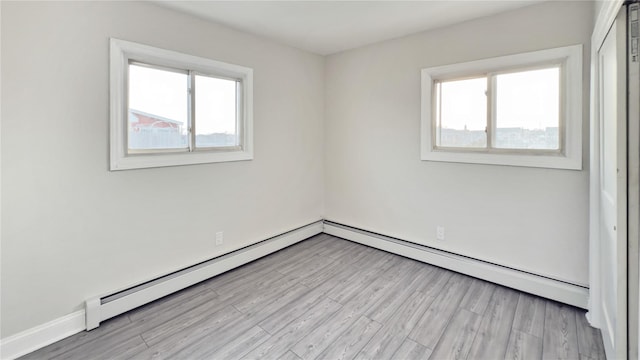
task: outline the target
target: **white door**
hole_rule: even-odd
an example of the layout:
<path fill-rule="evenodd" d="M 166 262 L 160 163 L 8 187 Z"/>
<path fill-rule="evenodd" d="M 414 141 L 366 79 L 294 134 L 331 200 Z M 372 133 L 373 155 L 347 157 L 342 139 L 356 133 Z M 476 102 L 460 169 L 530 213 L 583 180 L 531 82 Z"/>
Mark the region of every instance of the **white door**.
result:
<path fill-rule="evenodd" d="M 598 52 L 599 93 L 600 171 L 600 220 L 600 244 L 599 249 L 600 265 L 602 330 L 603 338 L 608 358 L 625 358 L 627 354 L 627 248 L 626 205 L 627 183 L 626 100 L 626 13 L 624 9 L 615 21 Z"/>

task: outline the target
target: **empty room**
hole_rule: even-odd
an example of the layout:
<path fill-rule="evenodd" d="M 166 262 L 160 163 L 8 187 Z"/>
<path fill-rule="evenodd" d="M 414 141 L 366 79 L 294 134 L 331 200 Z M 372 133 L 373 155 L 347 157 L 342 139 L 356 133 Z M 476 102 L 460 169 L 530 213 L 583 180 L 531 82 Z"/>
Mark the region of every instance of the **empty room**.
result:
<path fill-rule="evenodd" d="M 640 94 L 638 2 L 601 1 L 2 1 L 0 8 L 0 359 L 638 359 Z"/>

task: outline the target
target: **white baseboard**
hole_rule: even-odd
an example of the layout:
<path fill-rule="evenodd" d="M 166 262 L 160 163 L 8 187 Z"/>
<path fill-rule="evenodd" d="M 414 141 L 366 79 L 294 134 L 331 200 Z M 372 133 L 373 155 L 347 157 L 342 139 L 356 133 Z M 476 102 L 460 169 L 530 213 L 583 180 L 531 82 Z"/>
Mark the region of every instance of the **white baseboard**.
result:
<path fill-rule="evenodd" d="M 220 257 L 210 265 L 199 267 L 183 277 L 172 278 L 173 282 L 166 282 L 144 288 L 143 290 L 98 306 L 98 312 L 92 318 L 102 321 L 189 286 L 277 251 L 313 236 L 322 233 L 323 229 L 322 220 L 314 223 L 298 228 L 248 247 Z M 0 359 L 14 359 L 39 349 L 87 329 L 88 317 L 85 310 L 81 310 L 0 340 Z"/>
<path fill-rule="evenodd" d="M 82 332 L 85 328 L 85 310 L 80 310 L 70 314 L 11 336 L 1 340 L 0 345 L 0 359 L 14 359 L 27 354 L 77 333 Z"/>
<path fill-rule="evenodd" d="M 336 223 L 325 221 L 324 228 L 325 233 L 406 257 L 485 280 L 536 295 L 585 309 L 587 308 L 588 296 L 588 288 L 564 282 L 475 259 L 442 251 L 435 249 L 354 228 Z"/>

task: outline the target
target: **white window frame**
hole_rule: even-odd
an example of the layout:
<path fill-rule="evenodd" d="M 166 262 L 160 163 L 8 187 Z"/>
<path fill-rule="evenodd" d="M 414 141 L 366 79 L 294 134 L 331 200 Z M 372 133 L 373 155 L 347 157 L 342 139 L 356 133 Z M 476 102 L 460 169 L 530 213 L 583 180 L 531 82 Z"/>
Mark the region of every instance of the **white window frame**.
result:
<path fill-rule="evenodd" d="M 249 160 L 253 159 L 253 70 L 249 68 L 132 42 L 111 38 L 110 43 L 110 171 L 133 169 Z M 130 61 L 157 66 L 184 70 L 222 78 L 236 79 L 240 84 L 238 94 L 239 103 L 238 128 L 240 146 L 234 147 L 207 148 L 194 151 L 173 152 L 157 151 L 128 152 L 127 134 L 128 126 L 128 70 Z"/>
<path fill-rule="evenodd" d="M 518 166 L 578 170 L 582 170 L 582 45 L 569 46 L 455 64 L 422 69 L 421 98 L 421 160 L 447 162 Z M 435 86 L 438 81 L 515 71 L 546 65 L 560 64 L 560 125 L 559 132 L 560 151 L 517 149 L 488 149 L 437 147 L 435 142 L 437 130 L 434 102 Z"/>

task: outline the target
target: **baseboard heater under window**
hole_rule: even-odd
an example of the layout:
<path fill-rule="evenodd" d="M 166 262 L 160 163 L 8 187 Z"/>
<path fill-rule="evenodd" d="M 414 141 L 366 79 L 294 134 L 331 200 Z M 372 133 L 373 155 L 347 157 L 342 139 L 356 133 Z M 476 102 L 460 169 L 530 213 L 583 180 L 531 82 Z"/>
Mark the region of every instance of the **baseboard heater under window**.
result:
<path fill-rule="evenodd" d="M 232 252 L 160 277 L 124 290 L 98 297 L 91 298 L 85 301 L 86 319 L 86 329 L 90 330 L 99 326 L 101 322 L 168 295 L 255 260 L 323 232 L 323 221 L 318 221 Z"/>

